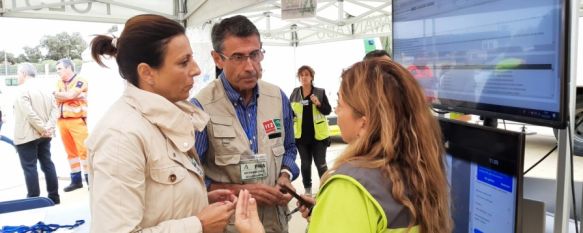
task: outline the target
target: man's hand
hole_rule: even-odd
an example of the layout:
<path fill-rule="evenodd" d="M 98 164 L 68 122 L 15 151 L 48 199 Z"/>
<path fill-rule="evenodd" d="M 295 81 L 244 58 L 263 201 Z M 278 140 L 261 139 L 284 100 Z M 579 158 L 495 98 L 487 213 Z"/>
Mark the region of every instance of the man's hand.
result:
<path fill-rule="evenodd" d="M 288 174 L 284 172 L 282 172 L 279 177 L 277 181 L 276 187 L 282 196 L 282 197 L 277 204 L 283 206 L 287 205 L 292 198 L 292 195 L 288 193 L 282 193 L 279 187 L 286 186 L 291 189 L 295 192 L 295 188 L 291 185 L 291 180 Z"/>
<path fill-rule="evenodd" d="M 51 138 L 53 136 L 54 132 L 54 128 L 47 128 L 42 132 L 41 133 L 41 137 L 47 138 Z"/>
<path fill-rule="evenodd" d="M 236 197 L 232 191 L 227 189 L 217 189 L 207 193 L 209 203 L 221 202 L 226 201 L 234 202 L 236 199 Z"/>
<path fill-rule="evenodd" d="M 257 201 L 261 205 L 266 205 L 271 206 L 279 204 L 284 195 L 280 192 L 278 187 L 273 187 L 263 184 L 244 184 L 243 188 L 248 190 Z"/>

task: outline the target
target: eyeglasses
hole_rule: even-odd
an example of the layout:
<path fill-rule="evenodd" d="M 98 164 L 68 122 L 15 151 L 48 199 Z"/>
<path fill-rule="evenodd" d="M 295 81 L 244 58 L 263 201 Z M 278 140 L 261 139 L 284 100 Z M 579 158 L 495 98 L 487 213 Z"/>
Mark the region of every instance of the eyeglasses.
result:
<path fill-rule="evenodd" d="M 236 64 L 241 64 L 249 59 L 253 62 L 260 62 L 263 60 L 265 51 L 264 49 L 261 49 L 253 51 L 248 55 L 236 54 L 229 56 L 224 55 L 223 53 L 217 52 L 223 59 L 228 60 Z"/>

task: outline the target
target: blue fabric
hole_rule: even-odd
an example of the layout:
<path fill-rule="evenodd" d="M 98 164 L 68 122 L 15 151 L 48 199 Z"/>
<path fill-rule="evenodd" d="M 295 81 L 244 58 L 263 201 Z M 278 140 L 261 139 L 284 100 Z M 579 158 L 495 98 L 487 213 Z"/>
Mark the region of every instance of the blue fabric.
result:
<path fill-rule="evenodd" d="M 0 141 L 3 141 L 13 146 L 14 146 L 13 140 L 12 140 L 9 138 L 5 136 L 1 135 L 0 136 Z M 2 127 L 3 122 L 2 122 L 0 118 L 0 130 Z M 1 111 L 0 113 L 1 114 Z M 0 117 L 1 119 L 1 116 Z"/>
<path fill-rule="evenodd" d="M 34 197 L 30 198 L 16 200 L 4 201 L 0 202 L 0 214 L 13 212 L 25 210 L 46 207 L 55 205 L 54 204 L 54 203 L 51 199 L 43 197 Z"/>
<path fill-rule="evenodd" d="M 29 227 L 27 226 L 3 226 L 0 231 L 0 232 L 7 233 L 18 233 L 41 232 L 52 232 L 56 231 L 61 228 L 72 229 L 73 229 L 85 223 L 85 220 L 77 220 L 74 225 L 69 225 L 49 224 L 45 224 L 45 223 L 41 221 L 34 225 Z"/>
<path fill-rule="evenodd" d="M 258 152 L 257 143 L 257 110 L 258 86 L 254 87 L 254 96 L 248 106 L 244 106 L 243 99 L 237 91 L 235 91 L 222 72 L 219 77 L 224 87 L 228 98 L 233 105 L 240 123 L 249 138 L 252 142 L 249 148 L 256 153 Z M 293 176 L 292 180 L 296 179 L 299 174 L 299 168 L 295 162 L 297 151 L 295 144 L 295 141 L 293 127 L 293 115 L 289 100 L 283 91 L 281 91 L 282 101 L 283 122 L 285 131 L 284 144 L 285 151 L 282 162 L 283 166 L 289 169 Z M 195 132 L 195 147 L 200 157 L 201 161 L 205 161 L 208 148 L 208 141 L 206 129 L 201 132 Z M 190 102 L 204 110 L 202 106 L 198 100 L 193 97 Z M 211 182 L 207 179 L 206 181 L 207 187 Z"/>
<path fill-rule="evenodd" d="M 74 184 L 78 184 L 82 183 L 82 179 L 81 172 L 70 173 L 71 179 L 71 183 Z"/>
<path fill-rule="evenodd" d="M 3 141 L 13 146 L 14 146 L 14 144 L 13 140 L 12 140 L 9 138 L 5 136 L 1 135 L 0 136 L 0 141 Z"/>
<path fill-rule="evenodd" d="M 46 186 L 49 197 L 56 201 L 59 197 L 58 190 L 58 181 L 55 166 L 51 159 L 51 155 L 50 148 L 51 138 L 41 138 L 22 144 L 16 146 L 22 168 L 24 173 L 27 190 L 27 197 L 36 197 L 40 195 L 39 180 L 37 169 L 37 161 L 40 162 L 40 166 L 45 176 Z"/>

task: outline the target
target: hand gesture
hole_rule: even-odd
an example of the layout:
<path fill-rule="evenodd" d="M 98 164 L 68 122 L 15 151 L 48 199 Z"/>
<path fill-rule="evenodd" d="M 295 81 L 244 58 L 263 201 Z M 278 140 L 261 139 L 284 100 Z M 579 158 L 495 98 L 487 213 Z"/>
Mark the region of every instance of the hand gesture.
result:
<path fill-rule="evenodd" d="M 321 104 L 319 100 L 316 96 L 317 95 L 312 94 L 311 96 L 310 94 L 310 99 L 314 105 L 318 106 L 322 105 Z"/>
<path fill-rule="evenodd" d="M 218 189 L 208 192 L 208 195 L 207 193 L 209 203 L 221 202 L 225 201 L 229 201 L 234 203 L 236 199 L 236 197 L 231 190 L 225 189 Z"/>
<path fill-rule="evenodd" d="M 286 186 L 291 189 L 295 192 L 296 191 L 287 175 L 282 175 L 278 178 L 277 182 L 276 187 L 278 191 L 280 191 L 282 198 L 279 200 L 278 205 L 285 206 L 291 201 L 292 197 L 292 195 L 288 193 L 285 193 L 281 192 L 281 188 L 279 187 Z"/>
<path fill-rule="evenodd" d="M 235 226 L 240 233 L 264 233 L 265 231 L 261 222 L 259 219 L 256 200 L 251 196 L 247 190 L 240 190 L 238 201 L 236 206 L 235 217 Z"/>
<path fill-rule="evenodd" d="M 208 233 L 220 233 L 224 232 L 225 228 L 228 223 L 230 216 L 234 213 L 235 209 L 234 210 L 235 204 L 229 201 L 225 201 L 223 202 L 218 202 L 211 204 L 203 209 L 197 216 L 202 224 L 203 232 Z"/>
<path fill-rule="evenodd" d="M 54 128 L 47 128 L 42 132 L 41 133 L 41 137 L 47 138 L 51 138 L 53 136 L 54 132 Z"/>
<path fill-rule="evenodd" d="M 270 186 L 263 184 L 245 184 L 243 188 L 248 190 L 257 201 L 259 205 L 264 205 L 273 206 L 279 204 L 282 198 L 283 198 L 283 194 L 275 187 Z"/>
<path fill-rule="evenodd" d="M 310 221 L 310 219 L 311 209 L 308 208 L 300 204 L 299 200 L 296 204 L 299 208 L 299 210 L 302 214 L 302 218 L 303 216 L 306 220 Z M 314 205 L 315 205 L 315 199 L 312 197 L 308 195 L 302 195 L 302 198 L 306 201 Z"/>

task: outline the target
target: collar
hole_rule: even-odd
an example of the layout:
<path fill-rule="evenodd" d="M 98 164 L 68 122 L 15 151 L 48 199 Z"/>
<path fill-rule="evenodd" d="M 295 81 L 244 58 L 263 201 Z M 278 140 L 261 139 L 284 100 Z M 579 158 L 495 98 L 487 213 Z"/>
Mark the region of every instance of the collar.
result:
<path fill-rule="evenodd" d="M 158 127 L 161 132 L 173 142 L 173 143 L 181 152 L 186 152 L 194 147 L 194 131 L 202 131 L 205 127 L 210 118 L 207 114 L 190 103 L 185 100 L 172 103 L 165 98 L 157 94 L 140 89 L 127 82 L 127 87 L 123 95 L 124 100 L 132 107 L 141 113 L 141 115 L 154 125 Z"/>
<path fill-rule="evenodd" d="M 76 76 L 78 74 L 75 73 L 71 78 L 63 82 L 66 84 L 70 83 Z"/>
<path fill-rule="evenodd" d="M 219 78 L 221 81 L 223 85 L 228 98 L 232 103 L 236 103 L 240 100 L 242 103 L 242 98 L 238 91 L 236 91 L 228 81 L 224 73 L 224 72 L 220 74 Z M 256 85 L 253 90 L 254 96 L 255 94 L 255 99 L 259 97 L 259 85 Z M 250 101 L 254 103 L 254 100 Z"/>

